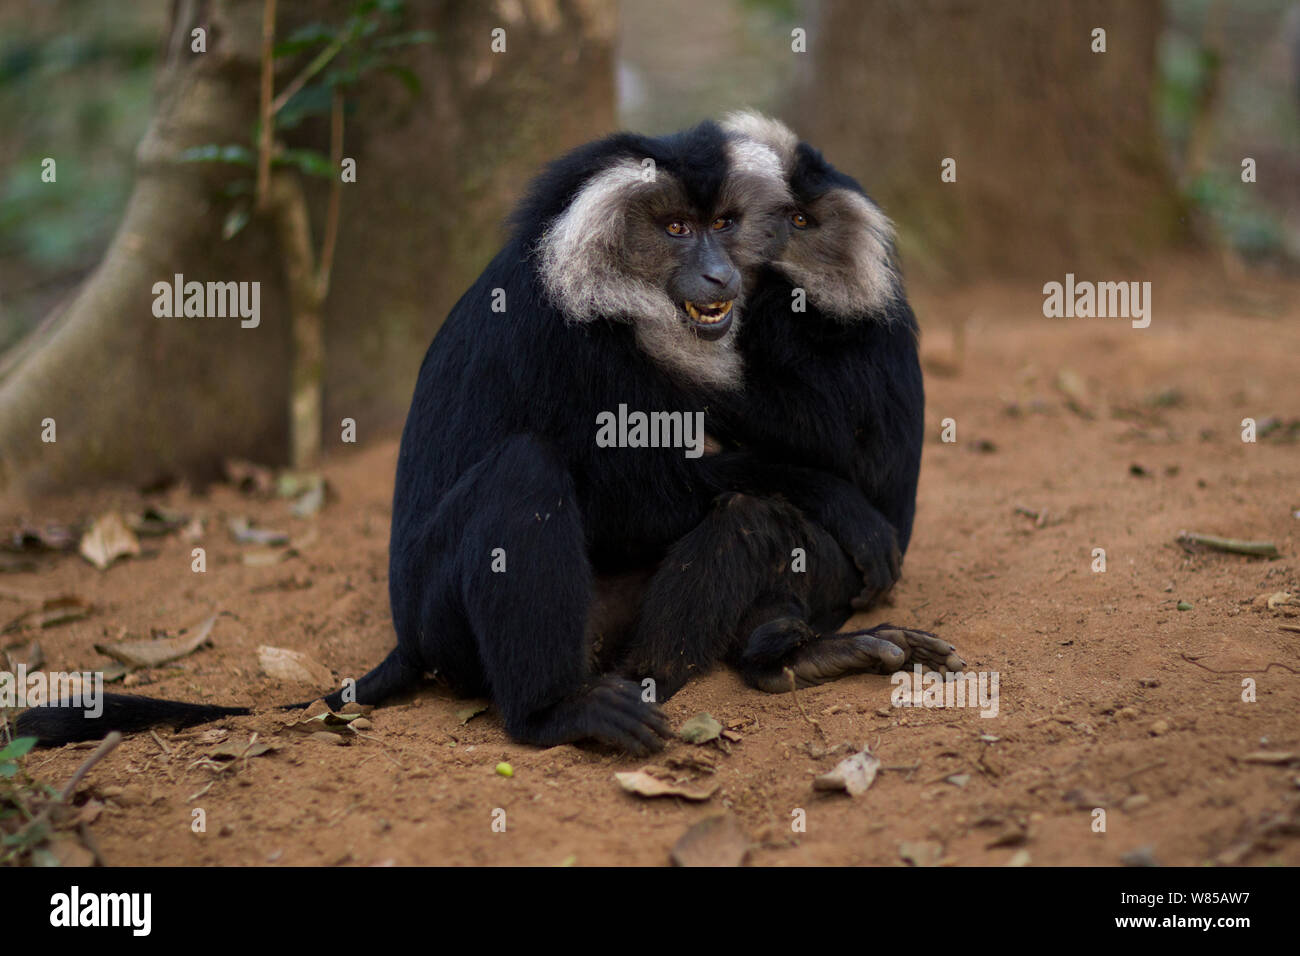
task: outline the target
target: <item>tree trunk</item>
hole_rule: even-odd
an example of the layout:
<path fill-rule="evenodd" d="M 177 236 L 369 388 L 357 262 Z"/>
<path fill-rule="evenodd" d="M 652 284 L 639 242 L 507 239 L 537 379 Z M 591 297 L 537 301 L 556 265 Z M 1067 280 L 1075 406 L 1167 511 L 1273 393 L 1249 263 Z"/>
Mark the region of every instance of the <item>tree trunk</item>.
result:
<path fill-rule="evenodd" d="M 1051 276 L 1136 265 L 1181 234 L 1179 205 L 1159 144 L 1152 103 L 1162 13 L 1158 0 L 1074 0 L 1068 3 L 1005 3 L 992 0 L 829 0 L 812 6 L 805 80 L 794 114 L 797 128 L 840 168 L 856 176 L 899 224 L 899 244 L 907 266 L 933 279 L 969 280 L 987 274 Z M 956 182 L 941 182 L 941 164 L 947 157 L 956 160 Z M 1093 28 L 1106 30 L 1106 53 L 1093 53 Z"/>
<path fill-rule="evenodd" d="M 179 154 L 193 145 L 251 143 L 258 101 L 261 0 L 177 0 L 160 62 L 156 112 L 137 154 L 137 182 L 119 229 L 100 265 L 57 317 L 53 316 L 0 367 L 0 491 L 24 495 L 108 482 L 150 483 L 166 476 L 209 480 L 228 456 L 280 464 L 289 461 L 291 328 L 288 289 L 273 224 L 257 217 L 229 242 L 220 237 L 228 202 L 220 188 L 246 171 L 209 163 L 178 163 Z M 365 88 L 347 123 L 343 156 L 357 160 L 357 181 L 343 186 L 341 226 L 324 315 L 324 449 L 339 448 L 341 417 L 354 418 L 361 440 L 400 425 L 424 348 L 443 316 L 502 242 L 502 219 L 539 163 L 613 127 L 612 0 L 481 2 L 442 0 L 410 5 L 409 28 L 435 31 L 434 43 L 411 48 L 409 62 L 422 84 L 413 99 L 396 80 L 383 76 Z M 152 286 L 177 274 L 189 281 L 259 281 L 261 322 L 244 329 L 237 318 L 155 318 Z M 308 20 L 328 20 L 350 4 L 334 0 L 281 2 L 279 35 Z M 308 183 L 315 234 L 321 231 L 328 189 Z M 207 27 L 207 53 L 190 53 L 190 32 Z M 507 30 L 507 52 L 491 53 L 491 30 Z M 42 442 L 42 421 L 56 422 L 57 442 Z M 328 141 L 327 131 L 309 144 L 319 149 Z M 321 132 L 304 123 L 300 137 Z"/>

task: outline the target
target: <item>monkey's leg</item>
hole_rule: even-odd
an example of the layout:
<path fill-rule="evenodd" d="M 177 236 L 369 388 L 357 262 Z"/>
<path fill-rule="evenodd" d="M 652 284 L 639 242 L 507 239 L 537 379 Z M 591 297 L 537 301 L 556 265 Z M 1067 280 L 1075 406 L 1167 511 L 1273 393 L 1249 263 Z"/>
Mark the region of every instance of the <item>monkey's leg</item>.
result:
<path fill-rule="evenodd" d="M 798 617 L 785 616 L 772 619 L 756 628 L 737 660 L 738 669 L 747 684 L 773 694 L 790 690 L 789 672 L 793 672 L 796 687 L 806 687 L 831 681 L 855 673 L 893 673 L 915 659 L 930 669 L 941 672 L 961 670 L 964 664 L 951 645 L 926 632 L 883 624 L 867 630 L 819 635 Z"/>
<path fill-rule="evenodd" d="M 792 569 L 792 550 L 806 543 L 798 531 L 805 521 L 795 509 L 783 502 L 740 494 L 720 496 L 703 522 L 672 546 L 648 585 L 635 631 L 618 670 L 633 680 L 654 679 L 656 700 L 667 700 L 692 676 L 706 671 L 735 648 L 738 638 L 737 626 L 747 610 L 773 590 L 788 590 L 793 584 L 780 585 L 783 578 L 801 576 Z M 843 598 L 846 609 L 850 597 L 860 586 L 855 573 L 852 590 Z M 819 556 L 806 553 L 804 560 L 814 564 Z"/>
<path fill-rule="evenodd" d="M 858 588 L 852 597 L 852 607 L 860 611 L 871 607 L 892 588 L 901 575 L 902 553 L 898 546 L 896 530 L 876 507 L 864 497 L 860 489 L 835 475 L 800 466 L 771 461 L 747 451 L 728 451 L 706 458 L 700 467 L 705 479 L 720 489 L 780 498 L 791 503 L 810 524 L 822 530 L 852 558 L 859 574 Z"/>
<path fill-rule="evenodd" d="M 465 516 L 453 558 L 455 590 L 475 642 L 487 688 L 503 714 L 507 731 L 518 741 L 547 746 L 589 738 L 639 754 L 658 749 L 671 730 L 655 705 L 642 700 L 639 686 L 615 677 L 600 677 L 592 672 L 585 631 L 592 592 L 592 575 L 573 482 L 561 458 L 547 442 L 531 436 L 515 436 L 470 472 L 439 507 L 440 514 Z"/>
<path fill-rule="evenodd" d="M 928 632 L 884 624 L 868 629 L 841 633 L 819 633 L 811 622 L 830 627 L 839 626 L 849 615 L 847 607 L 856 594 L 859 583 L 856 566 L 821 527 L 805 520 L 796 535 L 817 561 L 810 560 L 806 574 L 783 576 L 779 583 L 788 590 L 775 592 L 749 609 L 738 626 L 744 639 L 733 659 L 743 678 L 752 686 L 772 693 L 790 690 L 789 670 L 794 674 L 796 686 L 811 686 L 854 673 L 891 673 L 916 660 L 937 671 L 959 670 L 964 664 L 951 645 Z"/>

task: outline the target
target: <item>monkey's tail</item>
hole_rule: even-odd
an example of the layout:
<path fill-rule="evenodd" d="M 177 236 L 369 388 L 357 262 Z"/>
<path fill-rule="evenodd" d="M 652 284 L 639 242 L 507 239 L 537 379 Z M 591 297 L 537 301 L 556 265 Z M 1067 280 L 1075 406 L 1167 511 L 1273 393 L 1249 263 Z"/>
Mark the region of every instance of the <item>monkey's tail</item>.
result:
<path fill-rule="evenodd" d="M 33 707 L 20 714 L 15 723 L 15 736 L 36 736 L 39 746 L 56 746 L 79 741 L 101 739 L 114 729 L 129 734 L 162 724 L 186 727 L 228 716 L 251 714 L 250 708 L 207 705 L 129 695 L 108 693 L 100 697 L 97 715 L 88 713 L 85 704 L 62 702 Z"/>
<path fill-rule="evenodd" d="M 101 739 L 114 730 L 126 733 L 138 732 L 163 724 L 183 728 L 230 716 L 245 716 L 253 712 L 250 708 L 219 706 L 112 693 L 101 695 L 96 715 L 88 713 L 86 705 L 60 702 L 30 708 L 17 717 L 14 735 L 36 737 L 40 746 L 56 746 L 80 741 Z M 355 687 L 355 701 L 364 704 L 377 704 L 417 682 L 423 669 L 404 662 L 395 648 L 378 666 L 358 680 Z M 344 690 L 339 690 L 325 697 L 326 704 L 334 711 L 344 704 Z M 282 710 L 304 708 L 319 698 L 281 706 Z"/>

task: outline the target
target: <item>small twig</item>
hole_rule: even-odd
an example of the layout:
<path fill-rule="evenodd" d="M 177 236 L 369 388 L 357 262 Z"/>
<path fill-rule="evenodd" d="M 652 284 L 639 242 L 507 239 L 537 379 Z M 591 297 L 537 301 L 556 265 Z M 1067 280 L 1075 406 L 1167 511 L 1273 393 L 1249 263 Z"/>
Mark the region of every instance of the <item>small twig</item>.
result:
<path fill-rule="evenodd" d="M 1221 551 L 1247 555 L 1275 558 L 1280 555 L 1275 543 L 1268 541 L 1251 541 L 1240 539 L 1225 538 L 1212 535 L 1191 532 L 1183 530 L 1178 533 L 1177 540 L 1184 544 L 1200 545 Z"/>
<path fill-rule="evenodd" d="M 789 679 L 791 688 L 791 692 L 798 710 L 805 720 L 815 728 L 823 740 L 827 741 L 826 735 L 819 722 L 809 716 L 797 695 L 797 688 L 795 674 L 791 668 L 787 667 L 782 669 Z"/>
<path fill-rule="evenodd" d="M 205 786 L 185 799 L 187 803 L 192 802 L 207 793 L 212 788 L 216 781 L 214 780 L 208 782 Z"/>
<path fill-rule="evenodd" d="M 1163 759 L 1150 764 L 1140 767 L 1125 774 L 1120 775 L 1116 780 L 1127 780 L 1142 773 L 1165 765 L 1167 761 Z"/>
<path fill-rule="evenodd" d="M 1259 669 L 1235 670 L 1217 670 L 1201 663 L 1195 658 L 1188 656 L 1185 652 L 1180 655 L 1184 660 L 1212 673 L 1220 675 L 1249 674 L 1261 673 Z M 1276 666 L 1295 674 L 1300 674 L 1300 672 L 1285 664 L 1278 662 L 1269 662 L 1262 670 L 1265 674 L 1271 667 Z"/>
<path fill-rule="evenodd" d="M 1014 511 L 1018 514 L 1035 519 L 1035 528 L 1041 528 L 1045 526 L 1048 517 L 1048 513 L 1046 509 L 1034 509 L 1020 505 L 1016 505 Z"/>
<path fill-rule="evenodd" d="M 166 755 L 170 756 L 172 752 L 170 748 L 166 744 L 158 735 L 157 732 L 151 729 L 150 734 L 163 752 Z"/>
<path fill-rule="evenodd" d="M 104 739 L 99 746 L 81 765 L 73 775 L 58 796 L 58 801 L 66 803 L 82 780 L 93 766 L 114 750 L 123 741 L 123 735 L 117 731 L 112 731 Z"/>
<path fill-rule="evenodd" d="M 1300 633 L 1300 626 L 1285 624 L 1279 624 L 1278 626 L 1280 630 L 1297 633 Z"/>

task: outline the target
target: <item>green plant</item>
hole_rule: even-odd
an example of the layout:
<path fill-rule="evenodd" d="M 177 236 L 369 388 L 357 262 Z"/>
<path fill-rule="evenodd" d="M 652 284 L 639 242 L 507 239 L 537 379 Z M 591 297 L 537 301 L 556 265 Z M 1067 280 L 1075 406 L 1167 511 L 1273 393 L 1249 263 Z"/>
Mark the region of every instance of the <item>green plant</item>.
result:
<path fill-rule="evenodd" d="M 321 376 L 325 361 L 321 317 L 328 290 L 338 232 L 343 163 L 343 134 L 347 102 L 357 91 L 363 78 L 378 70 L 396 76 L 411 94 L 419 91 L 416 74 L 392 60 L 392 52 L 402 47 L 431 42 L 435 36 L 427 31 L 400 31 L 405 12 L 405 0 L 358 0 L 342 24 L 308 23 L 279 44 L 274 43 L 276 0 L 264 0 L 261 89 L 258 116 L 248 144 L 207 144 L 184 151 L 182 162 L 220 162 L 250 169 L 255 176 L 235 179 L 225 190 L 235 200 L 223 221 L 222 234 L 227 240 L 238 234 L 255 214 L 267 216 L 274 225 L 288 281 L 294 351 L 290 402 L 291 466 L 300 472 L 317 464 L 321 438 Z M 296 174 L 325 178 L 331 182 L 324 232 L 319 252 L 314 248 L 304 189 Z M 287 148 L 278 136 L 314 115 L 329 115 L 329 155 L 310 148 Z M 277 95 L 274 91 L 276 61 L 304 56 L 311 56 Z"/>

